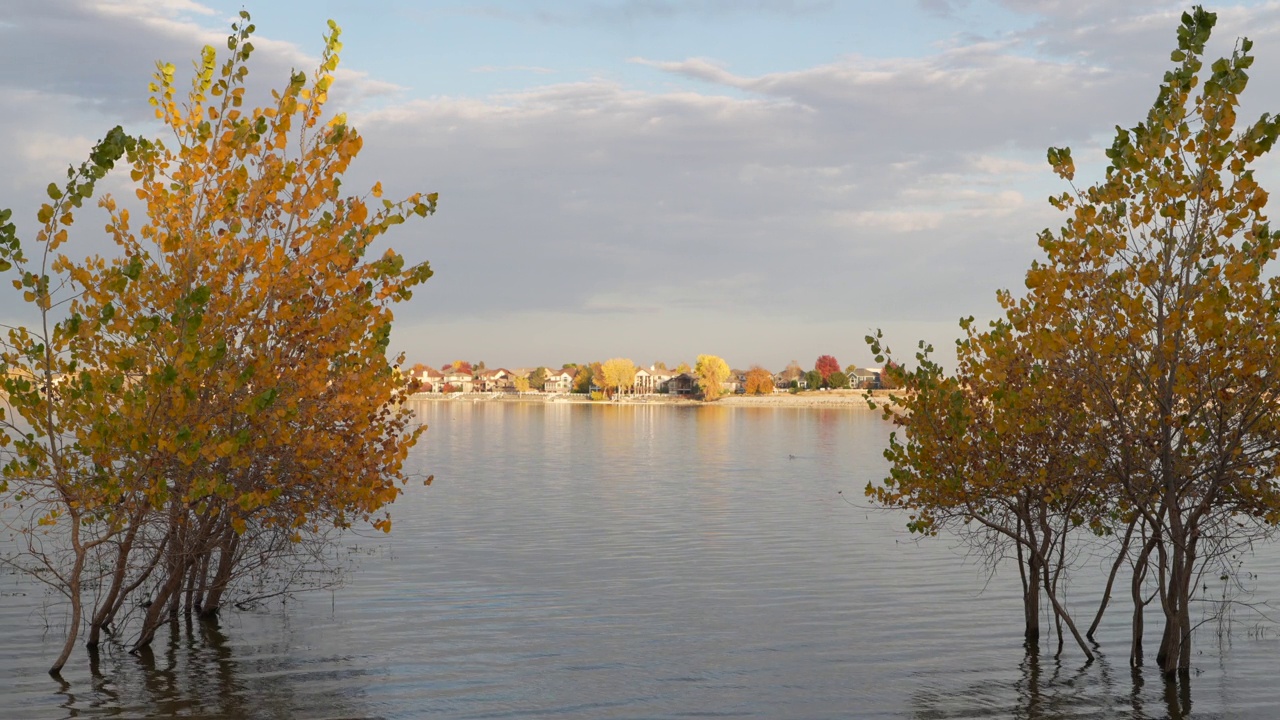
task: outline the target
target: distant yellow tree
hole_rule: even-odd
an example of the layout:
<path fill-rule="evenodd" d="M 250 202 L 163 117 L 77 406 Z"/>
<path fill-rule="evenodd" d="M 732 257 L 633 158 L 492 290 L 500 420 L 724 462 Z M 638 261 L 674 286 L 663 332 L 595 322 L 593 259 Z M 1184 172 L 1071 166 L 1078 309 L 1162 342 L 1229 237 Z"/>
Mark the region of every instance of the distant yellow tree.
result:
<path fill-rule="evenodd" d="M 513 385 L 516 391 L 521 393 L 528 392 L 530 388 L 530 381 L 528 377 L 520 376 L 516 376 L 513 380 Z"/>
<path fill-rule="evenodd" d="M 621 391 L 625 391 L 633 386 L 637 369 L 631 360 L 623 358 L 613 358 L 602 363 L 601 371 L 604 382 L 601 386 L 608 395 Z"/>
<path fill-rule="evenodd" d="M 698 383 L 702 393 L 704 401 L 713 401 L 719 398 L 723 393 L 723 384 L 730 374 L 730 369 L 728 365 L 722 358 L 712 355 L 698 355 L 694 371 L 698 379 Z"/>

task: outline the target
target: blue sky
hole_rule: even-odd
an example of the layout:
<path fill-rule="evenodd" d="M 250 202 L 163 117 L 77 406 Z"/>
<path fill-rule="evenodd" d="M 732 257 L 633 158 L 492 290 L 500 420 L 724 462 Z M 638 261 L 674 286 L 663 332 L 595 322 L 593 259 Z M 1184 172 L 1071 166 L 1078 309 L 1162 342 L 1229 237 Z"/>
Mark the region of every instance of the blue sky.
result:
<path fill-rule="evenodd" d="M 880 57 L 922 57 L 952 42 L 958 33 L 995 37 L 1029 24 L 1028 17 L 987 3 L 973 3 L 952 14 L 911 2 L 839 2 L 828 0 L 679 2 L 675 0 L 639 2 L 401 2 L 277 2 L 246 5 L 240 2 L 209 2 L 204 5 L 229 18 L 245 6 L 259 27 L 304 48 L 314 45 L 328 17 L 342 26 L 351 67 L 402 87 L 406 97 L 454 95 L 478 97 L 536 84 L 604 77 L 651 90 L 698 86 L 629 60 L 639 57 L 660 60 L 705 57 L 747 75 L 800 70 L 852 54 Z"/>
<path fill-rule="evenodd" d="M 346 186 L 365 187 L 380 179 L 391 196 L 421 190 L 441 193 L 437 216 L 399 229 L 388 241 L 412 260 L 429 259 L 437 274 L 398 313 L 393 348 L 434 366 L 460 357 L 513 368 L 628 357 L 640 363 L 692 361 L 700 353 L 722 354 L 733 366 L 805 364 L 828 352 L 845 364 L 870 362 L 861 338 L 879 326 L 900 350 L 922 339 L 948 348 L 961 315 L 991 316 L 996 288 L 1020 288 L 1040 230 L 1061 223 L 1044 198 L 1065 189 L 1043 162 L 1047 146 L 1072 145 L 1083 183 L 1096 179 L 1114 126 L 1136 124 L 1157 92 L 1184 4 L 1158 0 L 927 0 L 895 2 L 796 0 L 583 0 L 559 2 L 226 2 L 222 0 L 10 0 L 0 14 L 0 129 L 10 141 L 0 147 L 0 199 L 29 231 L 43 188 L 115 124 L 153 135 L 145 85 L 158 58 L 185 69 L 206 42 L 220 47 L 235 13 L 247 8 L 257 27 L 252 86 L 262 93 L 283 83 L 290 68 L 311 69 L 329 17 L 343 27 L 343 64 L 330 108 L 347 112 L 366 142 Z M 1210 6 L 1221 15 L 1210 55 L 1225 53 L 1240 34 L 1255 39 L 1257 60 L 1242 116 L 1280 108 L 1280 2 L 1242 2 Z M 84 254 L 111 251 L 87 221 L 69 247 Z M 1276 163 L 1269 159 L 1260 167 L 1264 185 L 1276 186 Z M 0 316 L 17 318 L 18 306 L 7 299 Z M 108 188 L 127 197 L 127 177 Z"/>

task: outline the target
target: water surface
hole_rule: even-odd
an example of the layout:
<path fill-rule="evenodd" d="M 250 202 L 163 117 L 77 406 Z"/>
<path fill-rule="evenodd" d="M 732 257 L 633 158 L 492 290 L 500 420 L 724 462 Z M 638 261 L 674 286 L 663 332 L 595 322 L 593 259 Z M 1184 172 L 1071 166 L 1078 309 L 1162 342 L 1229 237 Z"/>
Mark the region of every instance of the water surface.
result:
<path fill-rule="evenodd" d="M 229 612 L 218 627 L 181 623 L 159 637 L 151 659 L 108 650 L 92 673 L 82 650 L 73 658 L 61 686 L 43 672 L 57 650 L 64 610 L 40 589 L 13 575 L 0 575 L 0 717 L 397 718 L 671 718 L 704 717 L 807 718 L 1161 718 L 1187 705 L 1188 697 L 1168 697 L 1158 674 L 1128 669 L 1124 607 L 1113 612 L 1103 631 L 1103 659 L 1087 667 L 1069 646 L 1060 662 L 1022 649 L 1015 567 L 990 576 L 945 537 L 919 543 L 902 531 L 903 516 L 862 508 L 862 488 L 886 472 L 880 452 L 890 428 L 875 414 L 859 410 L 424 402 L 418 408 L 430 428 L 413 457 L 415 473 L 436 475 L 432 487 L 411 486 L 394 508 L 394 532 L 351 538 L 347 554 L 359 567 L 341 590 L 304 595 L 251 612 Z M 1280 690 L 1274 680 L 1280 641 L 1272 623 L 1240 612 L 1221 641 L 1210 624 L 1198 632 L 1190 704 L 1195 718 L 1272 718 L 1280 716 Z M 1244 559 L 1255 603 L 1280 599 L 1280 553 L 1272 546 Z M 1089 564 L 1069 591 L 1073 602 L 1091 602 L 1099 575 Z"/>

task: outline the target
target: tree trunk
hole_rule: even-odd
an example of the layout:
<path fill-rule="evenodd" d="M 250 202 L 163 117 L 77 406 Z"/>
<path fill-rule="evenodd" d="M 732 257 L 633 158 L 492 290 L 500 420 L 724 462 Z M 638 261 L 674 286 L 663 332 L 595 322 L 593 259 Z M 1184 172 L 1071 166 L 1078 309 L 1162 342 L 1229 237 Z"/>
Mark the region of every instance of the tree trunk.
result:
<path fill-rule="evenodd" d="M 208 595 L 200 612 L 201 617 L 208 618 L 217 615 L 220 609 L 223 596 L 231 580 L 235 557 L 239 547 L 240 536 L 228 527 L 220 548 L 219 560 L 215 576 L 210 584 Z"/>
<path fill-rule="evenodd" d="M 1042 564 L 1036 553 L 1031 553 L 1027 559 L 1027 572 L 1030 580 L 1024 587 L 1025 641 L 1033 646 L 1038 643 L 1040 635 L 1039 621 L 1040 617 L 1040 586 L 1038 579 L 1041 573 Z"/>
<path fill-rule="evenodd" d="M 184 574 L 182 567 L 171 568 L 169 576 L 164 584 L 160 589 L 147 610 L 139 636 L 131 650 L 135 653 L 150 645 L 154 638 L 156 632 L 167 616 L 166 610 L 170 603 L 171 599 L 177 597 L 180 591 Z"/>
<path fill-rule="evenodd" d="M 1124 561 L 1128 557 L 1127 552 L 1136 526 L 1139 520 L 1135 517 L 1128 527 L 1115 561 L 1112 565 L 1100 604 L 1094 619 L 1086 633 L 1086 637 L 1091 641 L 1095 641 L 1095 634 L 1111 598 L 1113 586 L 1119 570 Z"/>
<path fill-rule="evenodd" d="M 48 673 L 57 678 L 68 660 L 77 639 L 81 621 L 82 608 L 81 587 L 81 578 L 85 562 L 86 549 L 81 545 L 79 528 L 80 518 L 78 513 L 70 514 L 72 542 L 75 557 L 68 585 L 68 593 L 71 604 L 68 632 L 63 648 Z"/>
<path fill-rule="evenodd" d="M 1142 667 L 1144 660 L 1143 638 L 1144 628 L 1144 612 L 1146 603 L 1142 599 L 1142 589 L 1149 567 L 1150 555 L 1158 541 L 1158 536 L 1153 536 L 1144 545 L 1134 565 L 1131 589 L 1131 596 L 1133 604 L 1133 614 L 1131 632 L 1131 644 L 1130 663 L 1132 667 Z"/>
<path fill-rule="evenodd" d="M 100 632 L 112 616 L 128 570 L 128 560 L 137 531 L 141 516 L 135 513 L 125 537 L 118 546 L 115 564 L 107 594 L 99 604 L 90 623 L 86 647 L 96 648 L 100 641 Z"/>

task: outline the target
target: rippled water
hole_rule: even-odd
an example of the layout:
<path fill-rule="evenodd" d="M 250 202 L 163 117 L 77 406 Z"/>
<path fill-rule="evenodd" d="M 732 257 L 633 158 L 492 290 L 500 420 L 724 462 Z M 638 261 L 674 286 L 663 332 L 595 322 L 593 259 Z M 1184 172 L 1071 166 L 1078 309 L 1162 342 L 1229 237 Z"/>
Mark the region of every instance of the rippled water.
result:
<path fill-rule="evenodd" d="M 419 409 L 430 428 L 414 457 L 417 471 L 437 476 L 431 488 L 411 487 L 395 509 L 394 532 L 350 541 L 359 569 L 340 591 L 305 595 L 256 612 L 228 612 L 219 628 L 179 624 L 148 660 L 108 651 L 92 673 L 82 652 L 73 657 L 61 686 L 43 672 L 57 650 L 61 611 L 38 589 L 11 575 L 0 575 L 0 717 L 401 718 L 667 718 L 700 717 L 821 718 L 1166 717 L 1188 698 L 1167 698 L 1159 675 L 1129 671 L 1124 607 L 1115 608 L 1103 630 L 1103 659 L 1087 667 L 1070 647 L 1062 659 L 1026 657 L 1021 645 L 1016 569 L 989 578 L 945 538 L 916 543 L 901 530 L 903 517 L 860 508 L 863 485 L 884 475 L 881 448 L 890 429 L 874 414 L 857 410 L 424 402 Z M 1230 633 L 1220 642 L 1211 625 L 1198 631 L 1190 701 L 1194 718 L 1280 718 L 1278 633 L 1271 622 L 1238 612 Z M 1280 600 L 1280 552 L 1269 546 L 1245 561 L 1257 602 Z M 1085 615 L 1098 579 L 1084 571 L 1071 591 Z"/>

